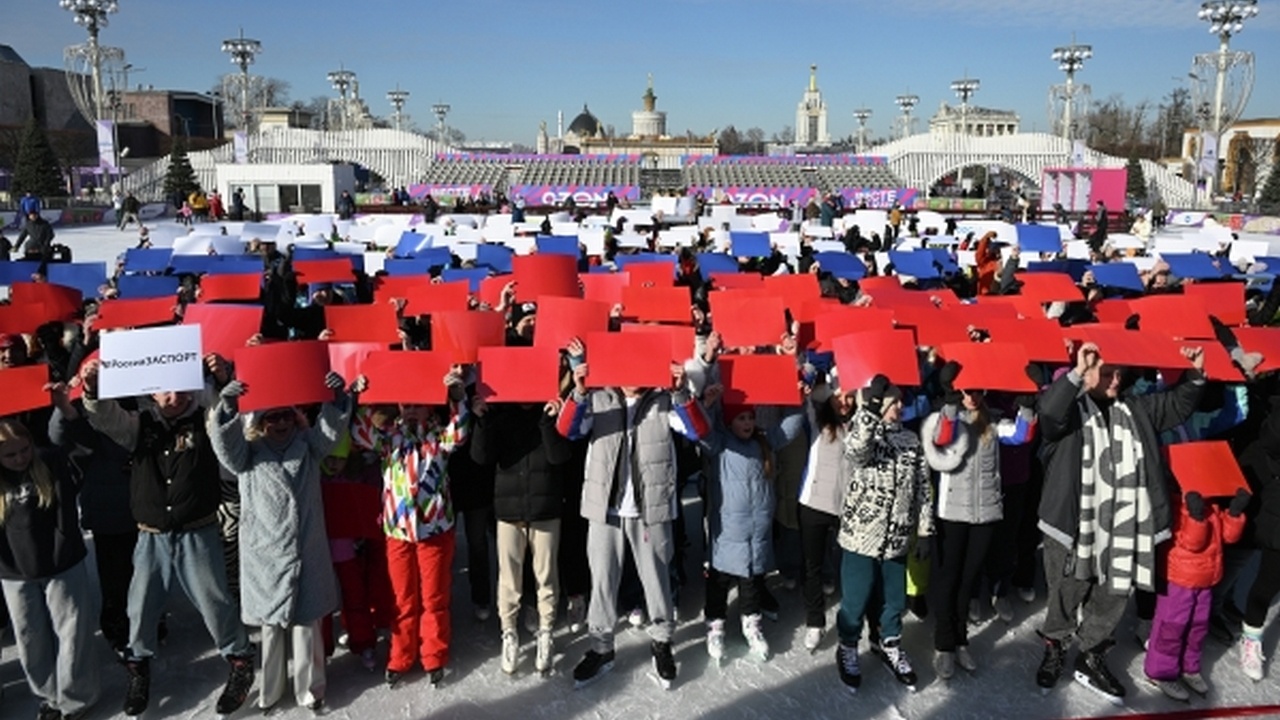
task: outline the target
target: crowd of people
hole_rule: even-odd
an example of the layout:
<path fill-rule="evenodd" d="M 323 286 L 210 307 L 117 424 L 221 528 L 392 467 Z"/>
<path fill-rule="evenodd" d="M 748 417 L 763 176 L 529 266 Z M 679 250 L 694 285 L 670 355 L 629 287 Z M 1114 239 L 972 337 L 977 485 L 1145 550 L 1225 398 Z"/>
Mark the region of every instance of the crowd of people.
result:
<path fill-rule="evenodd" d="M 453 641 L 452 588 L 458 519 L 463 527 L 472 615 L 499 618 L 502 671 L 521 672 L 521 627 L 532 636 L 535 672 L 552 669 L 557 621 L 590 636 L 589 648 L 571 673 L 581 687 L 614 667 L 614 629 L 622 616 L 648 630 L 654 673 L 668 688 L 680 673 L 672 648 L 682 587 L 704 584 L 705 651 L 718 663 L 725 655 L 731 592 L 750 657 L 769 661 L 768 625 L 779 603 L 765 579 L 776 572 L 802 587 L 806 650 L 816 653 L 827 631 L 829 597 L 837 594 L 835 668 L 844 687 L 860 688 L 862 637 L 899 683 L 914 688 L 919 677 L 902 644 L 904 614 L 933 617 L 933 670 L 942 681 L 987 662 L 969 647 L 968 620 L 988 593 L 1001 620 L 1012 620 L 1011 597 L 1034 600 L 1038 575 L 1047 586 L 1043 660 L 1034 679 L 1046 692 L 1060 681 L 1074 643 L 1074 679 L 1113 701 L 1127 693 L 1106 663 L 1121 617 L 1135 596 L 1146 655 L 1142 680 L 1178 701 L 1209 692 L 1199 651 L 1209 632 L 1237 645 L 1240 673 L 1263 679 L 1262 630 L 1280 583 L 1280 424 L 1277 376 L 1240 328 L 1271 325 L 1280 306 L 1280 284 L 1263 293 L 1239 287 L 1239 306 L 1212 321 L 1212 337 L 1162 338 L 1176 357 L 1135 358 L 1123 338 L 1156 335 L 1136 310 L 1118 328 L 1104 321 L 1118 298 L 1178 294 L 1194 284 L 1157 264 L 1139 291 L 1108 288 L 1092 272 L 1075 281 L 1077 296 L 1018 305 L 1026 320 L 1055 320 L 1063 350 L 985 385 L 943 345 L 916 338 L 914 382 L 896 381 L 902 368 L 870 359 L 865 377 L 851 377 L 834 337 L 814 336 L 812 304 L 872 328 L 871 310 L 945 312 L 1019 296 L 1025 280 L 1017 250 L 1002 256 L 994 233 L 959 244 L 975 251 L 976 266 L 922 280 L 875 262 L 877 252 L 915 231 L 899 208 L 892 228 L 863 237 L 855 226 L 841 239 L 870 275 L 853 277 L 805 242 L 799 254 L 733 258 L 738 275 L 754 279 L 813 276 L 802 292 L 787 294 L 776 343 L 733 345 L 716 296 L 752 298 L 731 280 L 699 269 L 721 246 L 713 229 L 662 263 L 671 276 L 645 282 L 687 290 L 687 318 L 664 322 L 693 329 L 661 382 L 619 386 L 594 382 L 592 367 L 626 374 L 626 363 L 582 336 L 559 343 L 558 389 L 539 402 L 500 402 L 486 392 L 483 363 L 455 362 L 440 376 L 395 378 L 406 388 L 444 385 L 439 403 L 364 401 L 387 378 L 333 370 L 324 379 L 326 402 L 240 410 L 253 391 L 231 357 L 207 354 L 205 391 L 100 398 L 100 314 L 113 299 L 86 298 L 75 317 L 43 317 L 29 332 L 0 334 L 0 377 L 36 365 L 47 400 L 0 418 L 0 578 L 22 665 L 44 720 L 83 717 L 101 698 L 95 646 L 110 643 L 129 679 L 123 711 L 133 717 L 147 710 L 167 595 L 176 583 L 194 606 L 228 670 L 216 710 L 225 716 L 242 707 L 258 675 L 260 708 L 270 711 L 291 691 L 298 705 L 325 712 L 326 660 L 341 645 L 394 688 L 421 669 L 432 685 L 445 681 Z M 261 325 L 244 345 L 345 340 L 327 323 L 330 306 L 382 303 L 395 311 L 400 352 L 440 352 L 449 333 L 436 318 L 383 291 L 383 273 L 308 285 L 293 249 L 263 237 L 246 249 L 261 262 Z M 1224 489 L 1199 477 L 1173 475 L 1162 450 L 1171 444 L 1226 439 L 1248 483 Z M 505 281 L 495 299 L 469 289 L 468 312 L 501 316 L 506 347 L 537 345 L 540 298 L 522 296 L 519 281 Z M 771 383 L 796 391 L 791 405 L 758 404 L 731 365 L 753 356 L 780 356 L 788 369 Z M 622 249 L 611 235 L 602 256 L 580 250 L 573 271 L 623 269 L 657 247 Z M 171 323 L 204 300 L 200 275 L 186 274 Z M 1262 562 L 1242 610 L 1231 601 L 1241 569 L 1258 552 Z M 617 301 L 610 303 L 606 332 L 654 319 Z M 970 343 L 1017 348 L 976 321 L 961 330 Z M 682 489 L 692 481 L 702 499 L 702 522 L 685 523 Z M 453 255 L 422 284 L 443 284 L 444 270 L 476 264 Z M 704 534 L 705 557 L 689 557 L 688 526 Z M 1071 331 L 1094 326 L 1112 330 L 1105 341 Z M 1121 259 L 1102 239 L 1095 260 Z M 490 546 L 498 558 L 496 593 L 490 582 Z"/>

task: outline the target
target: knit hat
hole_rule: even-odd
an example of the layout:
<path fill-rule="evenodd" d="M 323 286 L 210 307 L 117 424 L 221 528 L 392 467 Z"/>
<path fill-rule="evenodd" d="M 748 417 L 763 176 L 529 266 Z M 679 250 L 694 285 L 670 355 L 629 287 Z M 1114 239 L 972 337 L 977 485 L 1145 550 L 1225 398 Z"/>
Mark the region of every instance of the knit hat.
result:
<path fill-rule="evenodd" d="M 746 404 L 724 404 L 722 417 L 723 421 L 726 426 L 730 425 L 739 415 L 746 413 L 755 414 L 755 410 L 754 406 Z"/>

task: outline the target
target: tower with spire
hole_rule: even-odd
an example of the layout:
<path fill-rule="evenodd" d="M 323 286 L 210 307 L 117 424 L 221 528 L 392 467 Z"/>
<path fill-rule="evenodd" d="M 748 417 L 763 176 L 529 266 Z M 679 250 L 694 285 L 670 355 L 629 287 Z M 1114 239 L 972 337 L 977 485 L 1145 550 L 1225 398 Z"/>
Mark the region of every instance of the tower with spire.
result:
<path fill-rule="evenodd" d="M 649 73 L 647 90 L 642 97 L 643 109 L 632 113 L 633 127 L 631 138 L 636 139 L 654 139 L 666 136 L 666 112 L 656 110 L 656 95 L 654 91 L 653 76 Z"/>
<path fill-rule="evenodd" d="M 810 65 L 810 75 L 808 87 L 798 105 L 795 126 L 795 144 L 799 147 L 825 147 L 831 144 L 827 123 L 827 108 L 817 84 L 817 64 Z"/>

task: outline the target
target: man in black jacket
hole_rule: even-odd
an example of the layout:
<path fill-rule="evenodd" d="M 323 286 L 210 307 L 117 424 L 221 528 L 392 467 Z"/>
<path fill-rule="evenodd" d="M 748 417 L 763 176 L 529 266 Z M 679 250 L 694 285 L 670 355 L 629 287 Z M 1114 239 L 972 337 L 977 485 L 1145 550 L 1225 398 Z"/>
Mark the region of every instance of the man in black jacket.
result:
<path fill-rule="evenodd" d="M 31 260 L 47 262 L 53 258 L 53 247 L 54 231 L 48 221 L 44 219 L 40 213 L 34 211 L 28 214 L 27 222 L 18 237 L 15 244 L 15 250 L 22 254 L 26 260 Z M 26 241 L 25 252 L 22 250 Z"/>
<path fill-rule="evenodd" d="M 84 410 L 92 427 L 131 454 L 130 506 L 139 531 L 133 558 L 134 572 L 127 597 L 130 626 L 129 658 L 125 661 L 130 675 L 124 707 L 125 715 L 136 716 L 145 710 L 149 702 L 149 660 L 157 648 L 157 626 L 172 582 L 177 581 L 202 617 L 219 650 L 231 666 L 227 684 L 217 703 L 218 714 L 227 715 L 242 706 L 254 679 L 252 649 L 229 591 L 217 514 L 221 498 L 219 466 L 206 431 L 203 402 L 193 393 L 164 392 L 150 396 L 153 406 L 144 411 L 128 412 L 116 401 L 97 398 L 99 365 L 97 360 L 86 363 L 80 375 L 84 386 Z"/>
<path fill-rule="evenodd" d="M 1105 655 L 1133 588 L 1154 591 L 1156 546 L 1170 538 L 1171 515 L 1158 434 L 1173 429 L 1192 415 L 1203 391 L 1203 350 L 1198 347 L 1181 350 L 1195 369 L 1186 372 L 1180 385 L 1161 393 L 1121 398 L 1121 368 L 1106 364 L 1097 345 L 1086 343 L 1079 350 L 1075 368 L 1057 379 L 1042 395 L 1038 402 L 1045 477 L 1039 512 L 1048 595 L 1048 611 L 1041 631 L 1046 647 L 1036 682 L 1046 690 L 1055 685 L 1064 667 L 1067 638 L 1075 634 L 1081 651 L 1075 662 L 1075 679 L 1112 701 L 1120 701 L 1127 691 L 1106 667 Z"/>

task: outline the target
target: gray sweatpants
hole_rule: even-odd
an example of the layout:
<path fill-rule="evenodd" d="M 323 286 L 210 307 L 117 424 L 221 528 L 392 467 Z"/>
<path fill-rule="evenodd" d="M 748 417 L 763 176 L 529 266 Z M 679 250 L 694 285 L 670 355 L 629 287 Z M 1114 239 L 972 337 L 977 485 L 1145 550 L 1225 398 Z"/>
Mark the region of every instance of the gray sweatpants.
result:
<path fill-rule="evenodd" d="M 1042 632 L 1046 637 L 1065 641 L 1074 631 L 1080 650 L 1090 650 L 1111 638 L 1127 606 L 1129 594 L 1114 595 L 1094 580 L 1081 580 L 1065 573 L 1071 551 L 1059 543 L 1046 537 L 1043 543 L 1043 560 L 1048 592 L 1047 610 Z M 1077 609 L 1082 617 L 1077 623 Z"/>
<path fill-rule="evenodd" d="M 305 625 L 277 626 L 261 626 L 262 650 L 262 671 L 259 707 L 263 709 L 271 708 L 279 702 L 285 690 L 286 680 L 291 681 L 296 702 L 299 707 L 306 707 L 324 698 L 326 686 L 325 660 L 320 621 Z"/>
<path fill-rule="evenodd" d="M 39 580 L 0 580 L 9 610 L 21 664 L 33 694 L 64 715 L 76 713 L 93 705 L 99 697 L 102 641 L 96 637 L 99 599 L 96 592 L 96 581 L 91 578 L 87 559 L 57 575 Z"/>
<path fill-rule="evenodd" d="M 589 521 L 587 549 L 591 578 L 591 593 L 587 619 L 594 650 L 599 653 L 611 652 L 614 646 L 614 629 L 617 622 L 617 598 L 623 567 L 625 546 L 630 546 L 645 596 L 650 623 L 649 633 L 653 640 L 670 643 L 675 630 L 674 613 L 670 585 L 669 564 L 674 551 L 671 522 L 645 526 L 643 519 L 610 517 L 606 522 Z"/>

